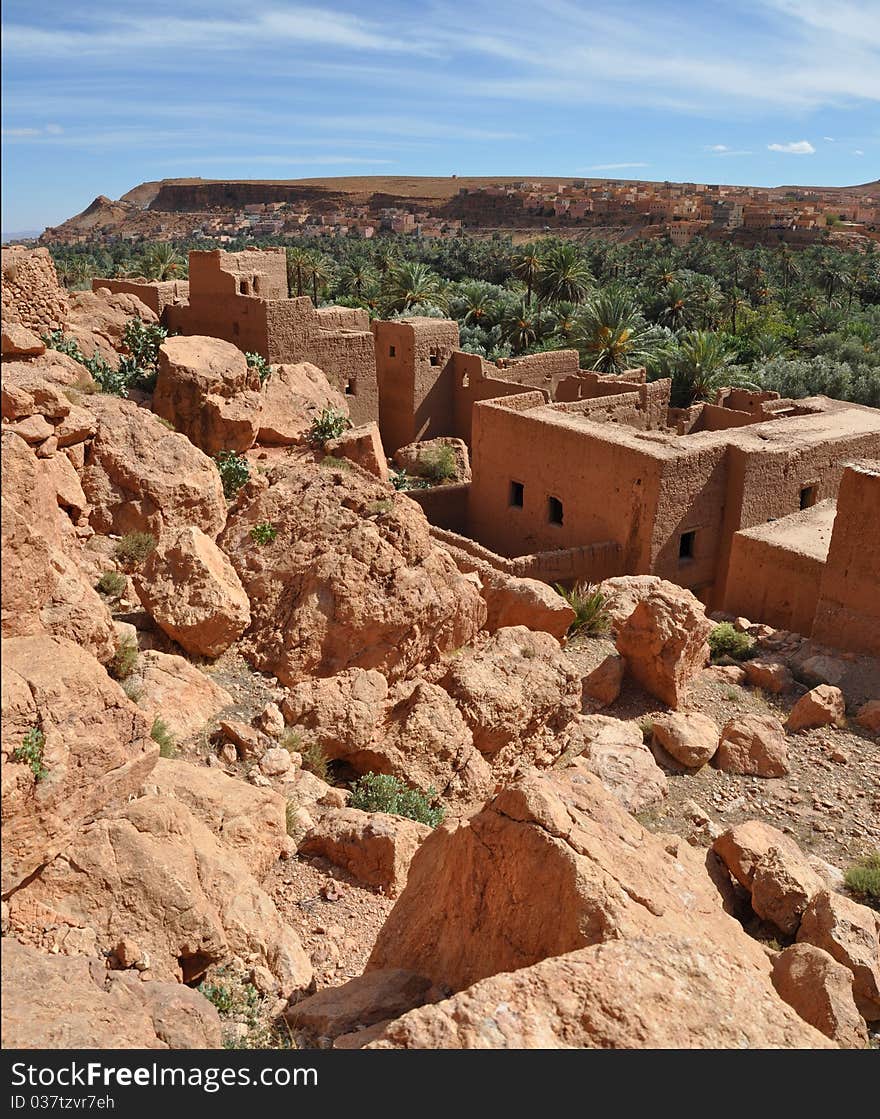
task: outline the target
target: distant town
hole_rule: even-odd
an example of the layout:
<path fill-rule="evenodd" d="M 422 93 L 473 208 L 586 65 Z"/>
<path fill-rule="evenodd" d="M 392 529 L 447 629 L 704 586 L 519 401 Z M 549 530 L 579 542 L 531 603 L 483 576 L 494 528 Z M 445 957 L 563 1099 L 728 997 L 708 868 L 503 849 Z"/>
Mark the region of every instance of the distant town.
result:
<path fill-rule="evenodd" d="M 880 238 L 880 183 L 845 188 L 793 187 L 762 188 L 711 184 L 582 179 L 510 180 L 445 179 L 381 179 L 266 181 L 167 180 L 140 185 L 117 202 L 100 195 L 83 213 L 44 231 L 39 241 L 46 244 L 109 243 L 202 238 L 223 244 L 244 239 L 332 236 L 372 237 L 387 233 L 433 239 L 500 231 L 532 237 L 537 229 L 620 239 L 668 237 L 681 246 L 699 235 L 747 246 L 784 243 L 803 246 L 826 240 L 847 248 Z"/>

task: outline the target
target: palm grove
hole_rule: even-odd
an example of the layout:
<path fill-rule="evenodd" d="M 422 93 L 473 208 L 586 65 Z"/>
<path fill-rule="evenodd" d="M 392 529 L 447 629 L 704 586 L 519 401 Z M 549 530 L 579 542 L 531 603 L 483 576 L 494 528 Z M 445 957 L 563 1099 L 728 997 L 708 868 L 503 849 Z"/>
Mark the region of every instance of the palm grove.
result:
<path fill-rule="evenodd" d="M 673 404 L 712 398 L 718 386 L 736 384 L 776 390 L 788 398 L 820 393 L 880 408 L 880 253 L 871 241 L 866 250 L 845 251 L 823 245 L 797 252 L 786 246 L 745 249 L 700 238 L 676 248 L 667 239 L 613 243 L 597 239 L 577 241 L 548 237 L 517 247 L 506 237 L 429 240 L 391 236 L 370 240 L 342 237 L 287 242 L 289 294 L 367 308 L 372 316 L 423 315 L 454 318 L 459 323 L 462 349 L 494 359 L 564 347 L 578 348 L 583 367 L 609 373 L 644 364 L 652 377 L 673 378 Z M 186 250 L 217 247 L 209 241 L 134 246 L 129 243 L 51 247 L 59 273 L 69 287 L 88 286 L 92 276 L 144 276 L 161 279 L 186 276 Z M 224 245 L 232 251 L 255 245 L 253 239 Z M 280 239 L 268 239 L 259 245 L 283 244 Z"/>

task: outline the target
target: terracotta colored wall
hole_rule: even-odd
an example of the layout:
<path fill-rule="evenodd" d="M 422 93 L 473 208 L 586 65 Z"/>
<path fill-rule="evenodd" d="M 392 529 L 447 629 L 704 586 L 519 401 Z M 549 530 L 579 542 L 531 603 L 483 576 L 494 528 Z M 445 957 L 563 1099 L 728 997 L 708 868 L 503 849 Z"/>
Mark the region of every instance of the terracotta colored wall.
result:
<path fill-rule="evenodd" d="M 323 370 L 328 380 L 345 396 L 349 406 L 351 418 L 355 426 L 379 419 L 379 394 L 376 373 L 373 334 L 369 331 L 321 331 L 312 344 L 311 356 L 299 360 L 308 360 Z"/>
<path fill-rule="evenodd" d="M 350 330 L 362 332 L 370 332 L 370 321 L 369 314 L 364 308 L 353 308 L 337 305 L 317 308 L 317 314 L 320 327 L 325 330 Z"/>
<path fill-rule="evenodd" d="M 38 334 L 60 329 L 66 321 L 69 310 L 68 293 L 59 283 L 52 259 L 47 248 L 27 249 L 20 245 L 2 249 L 2 315 L 7 321 L 21 324 Z"/>
<path fill-rule="evenodd" d="M 880 656 L 880 461 L 854 463 L 844 470 L 837 501 L 837 513 L 819 595 L 812 635 L 818 641 L 855 652 Z"/>
<path fill-rule="evenodd" d="M 166 307 L 173 304 L 189 301 L 189 282 L 185 280 L 157 281 L 143 281 L 112 278 L 93 278 L 92 283 L 92 290 L 97 291 L 101 288 L 105 288 L 115 293 L 126 293 L 134 295 L 151 308 L 161 320 Z"/>
<path fill-rule="evenodd" d="M 574 548 L 510 558 L 499 555 L 480 545 L 470 538 L 433 525 L 430 533 L 450 551 L 461 572 L 479 571 L 488 567 L 512 577 L 532 578 L 552 584 L 559 583 L 569 586 L 582 581 L 595 583 L 619 573 L 621 566 L 621 554 L 619 544 L 606 541 Z"/>
<path fill-rule="evenodd" d="M 737 533 L 733 539 L 723 608 L 730 613 L 801 634 L 809 634 L 812 626 L 824 565 L 820 558 L 777 546 L 768 541 Z"/>
<path fill-rule="evenodd" d="M 543 404 L 541 395 L 533 392 L 502 401 L 480 403 L 474 408 L 471 499 L 469 513 L 471 533 L 492 550 L 510 556 L 565 549 L 601 541 L 614 541 L 621 546 L 624 566 L 618 573 L 643 571 L 649 559 L 651 532 L 661 470 L 656 452 L 649 444 L 643 449 L 611 439 L 591 439 L 588 429 L 573 419 L 544 408 L 538 416 L 528 410 Z M 563 503 L 563 524 L 551 524 L 548 515 L 548 498 L 553 496 Z M 524 484 L 523 508 L 510 506 L 510 488 L 512 480 Z"/>
<path fill-rule="evenodd" d="M 429 521 L 432 525 L 466 535 L 468 531 L 468 513 L 470 482 L 411 491 L 407 494 L 420 505 Z"/>

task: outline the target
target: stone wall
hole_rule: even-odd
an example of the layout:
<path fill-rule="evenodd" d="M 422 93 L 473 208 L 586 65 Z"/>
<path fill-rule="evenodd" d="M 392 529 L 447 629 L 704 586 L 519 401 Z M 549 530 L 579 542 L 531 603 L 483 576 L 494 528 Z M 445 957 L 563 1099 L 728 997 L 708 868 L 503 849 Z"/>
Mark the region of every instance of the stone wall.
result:
<path fill-rule="evenodd" d="M 188 280 L 152 281 L 137 279 L 96 278 L 92 279 L 92 290 L 96 292 L 103 288 L 115 293 L 132 294 L 153 310 L 162 321 L 166 307 L 187 302 L 189 298 L 189 284 Z"/>
<path fill-rule="evenodd" d="M 47 248 L 27 249 L 21 245 L 2 249 L 2 318 L 9 322 L 20 323 L 40 335 L 62 328 L 68 318 L 69 306 L 67 291 L 59 284 L 54 264 Z"/>

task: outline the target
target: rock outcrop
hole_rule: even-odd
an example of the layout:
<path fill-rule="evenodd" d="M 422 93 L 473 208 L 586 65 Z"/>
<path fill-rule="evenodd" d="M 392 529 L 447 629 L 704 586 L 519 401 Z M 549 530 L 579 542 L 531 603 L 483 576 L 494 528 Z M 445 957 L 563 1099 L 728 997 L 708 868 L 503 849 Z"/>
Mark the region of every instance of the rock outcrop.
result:
<path fill-rule="evenodd" d="M 309 675 L 328 676 L 352 667 L 381 670 L 390 680 L 413 674 L 418 666 L 442 653 L 468 645 L 485 620 L 485 606 L 473 582 L 460 574 L 450 556 L 432 541 L 426 519 L 416 504 L 401 496 L 391 500 L 388 489 L 359 471 L 330 468 L 302 461 L 279 466 L 243 488 L 219 543 L 229 556 L 250 600 L 252 622 L 242 645 L 255 666 L 291 684 Z M 251 536 L 256 525 L 271 525 L 275 535 L 262 545 Z"/>
<path fill-rule="evenodd" d="M 332 387 L 323 372 L 316 366 L 307 362 L 292 364 L 280 364 L 273 367 L 260 392 L 260 409 L 257 439 L 260 444 L 292 445 L 305 443 L 312 423 L 324 409 L 331 409 L 348 417 L 349 409 L 345 396 Z"/>
<path fill-rule="evenodd" d="M 787 745 L 782 725 L 775 716 L 749 713 L 729 721 L 722 730 L 716 757 L 718 767 L 726 772 L 764 777 L 779 777 L 789 773 Z"/>

